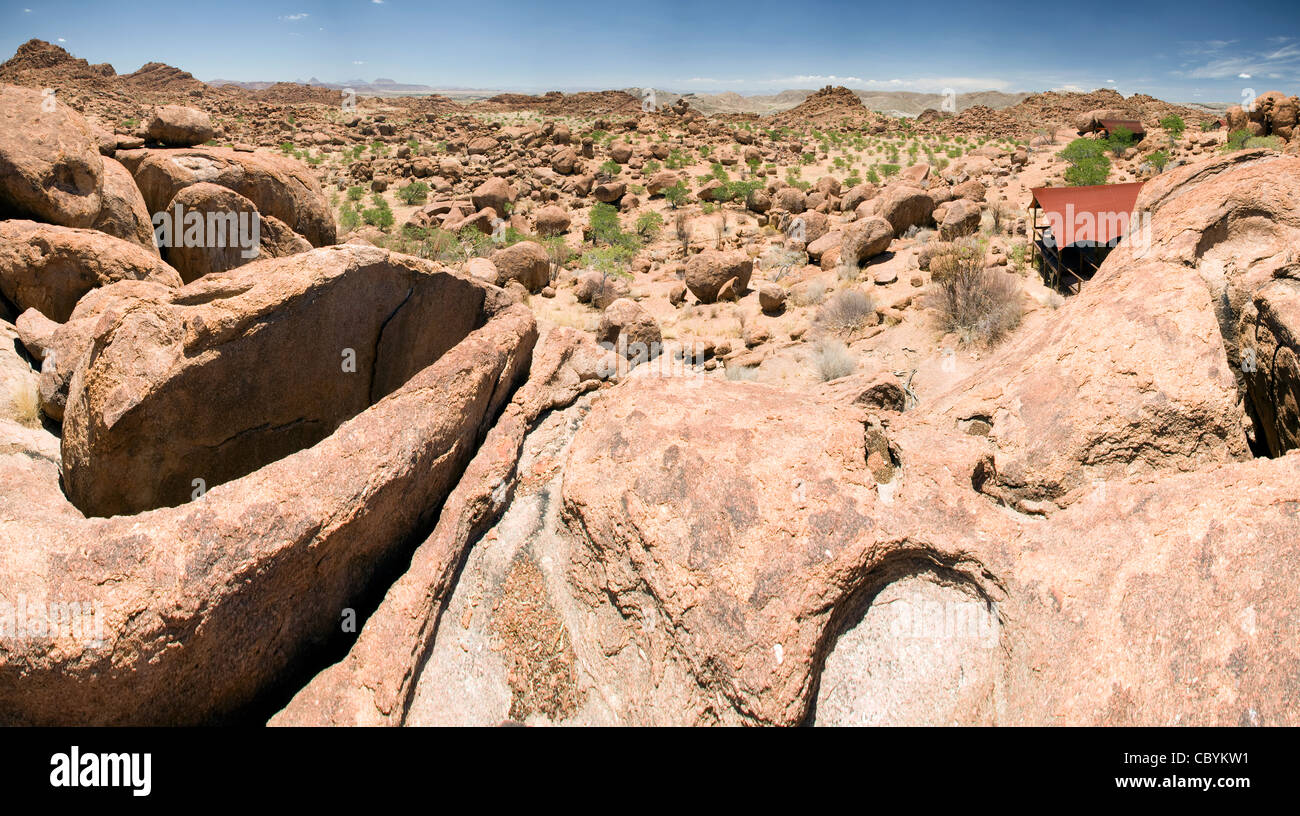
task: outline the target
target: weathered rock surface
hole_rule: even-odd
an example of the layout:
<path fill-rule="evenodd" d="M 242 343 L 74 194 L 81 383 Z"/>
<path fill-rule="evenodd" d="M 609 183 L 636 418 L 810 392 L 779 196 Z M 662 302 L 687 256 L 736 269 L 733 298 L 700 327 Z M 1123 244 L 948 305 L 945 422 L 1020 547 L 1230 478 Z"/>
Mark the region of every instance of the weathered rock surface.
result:
<path fill-rule="evenodd" d="M 182 280 L 175 270 L 143 247 L 94 230 L 70 228 L 22 220 L 0 221 L 0 291 L 21 309 L 34 308 L 56 322 L 67 321 L 79 299 L 93 289 L 119 280 L 146 280 L 169 286 L 179 286 Z"/>
<path fill-rule="evenodd" d="M 69 497 L 87 515 L 123 514 L 188 502 L 199 483 L 207 490 L 323 440 L 343 422 L 377 402 L 449 350 L 478 326 L 496 291 L 407 257 L 350 246 L 249 264 L 218 278 L 206 278 L 174 291 L 169 302 L 136 302 L 118 320 L 96 335 L 92 359 L 73 375 L 64 416 L 63 473 Z"/>
<path fill-rule="evenodd" d="M 0 218 L 31 218 L 68 227 L 90 227 L 100 212 L 102 204 L 103 163 L 92 128 L 79 113 L 53 96 L 47 96 L 35 89 L 0 84 Z"/>
<path fill-rule="evenodd" d="M 304 164 L 288 157 L 241 152 L 225 148 L 149 150 L 139 162 L 134 177 L 150 213 L 157 213 L 169 207 L 174 196 L 183 188 L 201 182 L 210 182 L 230 189 L 251 200 L 260 212 L 283 221 L 317 247 L 334 244 L 336 240 L 336 226 L 330 209 L 313 174 Z"/>
<path fill-rule="evenodd" d="M 182 506 L 111 519 L 84 518 L 60 495 L 56 462 L 0 447 L 4 483 L 21 487 L 0 492 L 0 538 L 22 546 L 0 548 L 0 586 L 30 598 L 76 600 L 99 610 L 103 638 L 93 643 L 69 635 L 19 640 L 0 654 L 0 708 L 7 723 L 179 723 L 207 721 L 237 712 L 264 693 L 339 628 L 340 616 L 355 605 L 379 569 L 402 552 L 402 542 L 431 522 L 429 512 L 443 503 L 486 428 L 524 374 L 536 335 L 533 320 L 525 308 L 499 304 L 474 331 L 432 363 L 314 445 L 229 482 Z M 355 258 L 359 268 L 389 264 L 385 251 L 350 247 L 318 252 Z M 413 259 L 393 261 L 395 267 L 413 264 Z"/>
<path fill-rule="evenodd" d="M 539 291 L 550 283 L 550 261 L 545 249 L 541 245 L 531 241 L 523 241 L 495 251 L 488 258 L 496 267 L 498 277 L 496 283 L 503 286 L 512 281 L 517 281 L 530 292 L 535 293 Z"/>
<path fill-rule="evenodd" d="M 154 109 L 152 114 L 146 125 L 146 134 L 150 140 L 172 147 L 189 147 L 202 144 L 213 138 L 214 133 L 211 118 L 206 112 L 194 108 L 177 105 L 165 105 Z"/>
<path fill-rule="evenodd" d="M 271 725 L 398 725 L 407 723 L 420 675 L 441 628 L 453 625 L 443 610 L 457 585 L 457 575 L 468 548 L 496 521 L 517 493 L 533 493 L 539 480 L 537 467 L 517 468 L 526 436 L 543 414 L 567 406 L 583 393 L 599 387 L 606 364 L 590 339 L 570 329 L 555 329 L 539 344 L 529 375 L 483 443 L 457 487 L 444 503 L 437 527 L 413 555 L 410 569 L 392 586 L 375 612 L 367 621 L 345 659 L 320 673 L 271 721 Z M 467 715 L 476 709 L 476 700 L 461 697 L 460 710 Z M 555 420 L 568 423 L 561 411 L 554 411 Z"/>
<path fill-rule="evenodd" d="M 130 172 L 120 163 L 111 158 L 104 157 L 103 162 L 102 208 L 91 226 L 95 229 L 139 245 L 156 254 L 158 249 L 155 243 L 153 226 L 142 196 Z"/>
<path fill-rule="evenodd" d="M 686 285 L 701 303 L 712 303 L 718 299 L 719 293 L 727 282 L 734 279 L 738 290 L 743 291 L 747 287 L 752 273 L 753 261 L 743 251 L 725 251 L 707 250 L 690 258 L 686 265 L 685 278 Z"/>

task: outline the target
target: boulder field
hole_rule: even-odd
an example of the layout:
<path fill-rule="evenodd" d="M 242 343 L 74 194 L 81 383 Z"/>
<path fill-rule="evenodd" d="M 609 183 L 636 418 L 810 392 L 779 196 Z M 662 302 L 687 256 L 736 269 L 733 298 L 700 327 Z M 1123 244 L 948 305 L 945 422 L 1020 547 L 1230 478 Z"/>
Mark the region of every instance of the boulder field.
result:
<path fill-rule="evenodd" d="M 0 724 L 541 725 L 1295 725 L 1300 632 L 1300 178 L 1294 98 L 1275 94 L 1228 118 L 1264 142 L 1229 150 L 1206 131 L 1169 145 L 1179 162 L 1145 171 L 1137 228 L 1069 298 L 1037 284 L 1007 243 L 1026 231 L 993 203 L 1029 164 L 1047 181 L 1053 160 L 1025 144 L 954 147 L 956 160 L 880 164 L 884 177 L 801 180 L 799 168 L 891 127 L 847 89 L 825 88 L 762 128 L 701 115 L 684 100 L 645 114 L 628 94 L 539 98 L 585 118 L 479 118 L 439 97 L 297 118 L 292 104 L 246 122 L 246 93 L 193 83 L 182 106 L 160 93 L 140 121 L 103 131 L 117 96 L 54 102 L 37 89 L 0 84 L 0 608 Z M 1007 283 L 1016 320 L 996 342 L 916 361 L 916 348 L 958 342 L 958 331 L 933 326 L 937 295 L 960 273 Z M 229 216 L 236 242 L 157 241 L 159 224 L 188 213 L 204 226 Z M 1096 96 L 1072 123 L 1081 134 L 1145 112 L 1100 106 Z M 384 194 L 400 178 L 410 200 L 397 233 Z M 856 122 L 832 147 L 797 127 Z M 962 118 L 934 116 L 915 127 L 949 127 Z M 482 103 L 502 113 L 515 95 Z"/>

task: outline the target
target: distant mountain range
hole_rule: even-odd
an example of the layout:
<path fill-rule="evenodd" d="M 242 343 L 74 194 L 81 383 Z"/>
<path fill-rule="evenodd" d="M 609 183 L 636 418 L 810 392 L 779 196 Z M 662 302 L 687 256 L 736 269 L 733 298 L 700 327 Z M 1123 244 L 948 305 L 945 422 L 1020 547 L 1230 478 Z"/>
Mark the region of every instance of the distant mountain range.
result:
<path fill-rule="evenodd" d="M 769 95 L 744 95 L 733 92 L 710 94 L 689 93 L 682 95 L 656 89 L 656 103 L 671 104 L 681 97 L 685 97 L 692 107 L 707 115 L 717 113 L 750 113 L 763 115 L 776 113 L 794 108 L 814 93 L 815 89 L 792 89 Z M 944 98 L 942 94 L 909 92 L 885 92 L 854 90 L 866 108 L 897 116 L 915 116 L 927 109 L 940 110 Z M 957 112 L 980 105 L 994 109 L 1006 108 L 1019 103 L 1029 96 L 1028 92 L 1007 93 L 995 91 L 983 91 L 956 95 Z M 640 89 L 623 89 L 636 96 L 640 96 Z"/>
<path fill-rule="evenodd" d="M 355 79 L 339 82 L 327 82 L 314 77 L 305 80 L 299 79 L 291 81 L 296 84 L 336 90 L 350 89 L 363 96 L 421 96 L 434 94 L 463 99 L 484 99 L 503 92 L 496 89 L 481 89 L 454 87 L 441 88 L 419 84 L 400 83 L 388 78 L 377 78 L 373 80 Z M 208 80 L 208 85 L 219 86 L 232 86 L 254 91 L 266 89 L 279 83 L 272 81 L 241 81 L 222 79 Z"/>
<path fill-rule="evenodd" d="M 773 94 L 744 95 L 734 92 L 710 94 L 682 93 L 654 88 L 656 104 L 669 106 L 684 96 L 692 107 L 704 114 L 733 113 L 772 114 L 793 108 L 814 93 L 814 89 L 792 89 Z M 322 87 L 333 90 L 351 89 L 362 96 L 408 96 L 436 94 L 463 100 L 485 99 L 502 93 L 517 92 L 517 89 L 494 89 L 432 86 L 397 82 L 388 78 L 353 79 L 342 82 L 327 82 L 314 77 L 306 80 L 294 80 L 298 84 Z M 943 95 L 930 93 L 855 91 L 867 108 L 895 115 L 916 116 L 928 108 L 941 109 Z M 1028 92 L 1008 93 L 993 91 L 957 94 L 957 111 L 980 105 L 999 110 L 1017 104 L 1028 96 Z M 269 81 L 248 82 L 213 78 L 207 84 L 235 86 L 249 90 L 263 90 L 277 83 Z M 643 99 L 643 88 L 623 88 L 625 92 Z"/>

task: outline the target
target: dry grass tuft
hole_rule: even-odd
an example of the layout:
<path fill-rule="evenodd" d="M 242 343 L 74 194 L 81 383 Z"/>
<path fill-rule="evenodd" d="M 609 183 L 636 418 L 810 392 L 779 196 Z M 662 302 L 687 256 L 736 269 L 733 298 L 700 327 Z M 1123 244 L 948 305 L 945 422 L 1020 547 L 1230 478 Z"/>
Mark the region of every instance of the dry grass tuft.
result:
<path fill-rule="evenodd" d="M 934 260 L 930 261 L 934 280 L 929 304 L 940 313 L 940 326 L 943 331 L 957 333 L 962 343 L 989 345 L 997 342 L 1019 325 L 1023 313 L 1019 280 L 1014 275 L 983 267 L 982 252 L 974 256 L 959 256 L 942 275 L 934 274 Z"/>
<path fill-rule="evenodd" d="M 830 341 L 820 344 L 814 352 L 812 360 L 813 366 L 821 380 L 825 382 L 847 376 L 855 372 L 857 367 L 857 361 L 855 357 L 844 344 L 836 341 Z"/>
<path fill-rule="evenodd" d="M 865 328 L 879 322 L 871 296 L 857 288 L 850 288 L 837 293 L 819 309 L 816 319 L 817 324 L 831 333 L 852 337 Z"/>
<path fill-rule="evenodd" d="M 38 387 L 35 382 L 27 379 L 19 379 L 10 382 L 9 391 L 10 413 L 13 419 L 24 426 L 36 428 L 41 427 L 42 422 Z"/>

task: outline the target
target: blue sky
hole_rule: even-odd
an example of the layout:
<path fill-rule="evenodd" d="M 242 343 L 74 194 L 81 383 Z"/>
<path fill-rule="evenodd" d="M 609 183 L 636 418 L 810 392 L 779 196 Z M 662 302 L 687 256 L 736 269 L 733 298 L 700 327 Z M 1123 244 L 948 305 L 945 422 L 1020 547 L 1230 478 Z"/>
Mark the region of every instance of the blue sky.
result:
<path fill-rule="evenodd" d="M 433 86 L 559 90 L 653 86 L 678 91 L 765 93 L 837 83 L 860 89 L 935 91 L 1083 89 L 1108 87 L 1181 101 L 1237 101 L 1245 88 L 1300 93 L 1300 11 L 1295 0 L 1254 3 L 1211 2 L 1067 3 L 818 2 L 743 0 L 646 3 L 357 0 L 288 3 L 275 0 L 104 3 L 3 0 L 0 12 L 0 49 L 6 57 L 33 36 L 56 43 L 92 63 L 109 62 L 122 74 L 156 60 L 188 70 L 201 79 L 269 80 L 319 78 L 328 82 L 381 77 Z"/>

